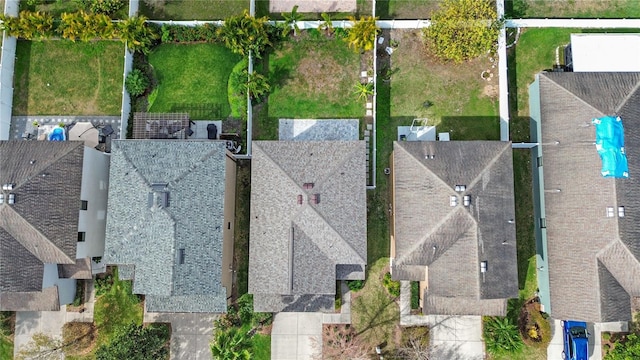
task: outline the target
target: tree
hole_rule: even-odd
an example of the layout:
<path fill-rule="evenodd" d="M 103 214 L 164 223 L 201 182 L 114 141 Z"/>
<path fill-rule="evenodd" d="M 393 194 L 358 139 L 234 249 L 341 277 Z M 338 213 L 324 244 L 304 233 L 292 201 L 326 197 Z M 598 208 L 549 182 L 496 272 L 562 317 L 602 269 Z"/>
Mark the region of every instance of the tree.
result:
<path fill-rule="evenodd" d="M 252 347 L 252 341 L 248 334 L 240 328 L 232 327 L 226 330 L 218 329 L 215 333 L 211 348 L 213 359 L 218 360 L 247 360 L 251 358 L 251 353 L 249 352 Z"/>
<path fill-rule="evenodd" d="M 267 47 L 272 45 L 267 28 L 267 17 L 256 18 L 250 15 L 246 9 L 242 15 L 229 17 L 225 21 L 224 25 L 217 30 L 219 37 L 232 52 L 245 56 L 252 52 L 257 58 L 261 58 L 261 54 Z"/>
<path fill-rule="evenodd" d="M 369 82 L 364 84 L 362 83 L 358 83 L 355 85 L 355 89 L 354 94 L 358 95 L 358 100 L 366 99 L 369 96 L 374 94 L 374 86 L 373 82 Z"/>
<path fill-rule="evenodd" d="M 334 31 L 334 27 L 331 18 L 328 14 L 323 12 L 321 15 L 323 22 L 318 26 L 318 30 L 323 31 L 325 31 L 327 35 L 332 35 Z"/>
<path fill-rule="evenodd" d="M 261 98 L 269 93 L 271 88 L 267 78 L 262 74 L 255 72 L 248 74 L 248 70 L 245 74 L 247 76 L 246 89 L 252 99 L 257 99 Z M 253 309 L 250 310 L 253 311 Z"/>
<path fill-rule="evenodd" d="M 490 0 L 444 0 L 441 4 L 439 9 L 433 13 L 431 26 L 423 30 L 424 36 L 435 55 L 445 60 L 449 60 L 459 63 L 476 57 L 491 50 L 497 42 L 501 23 L 497 18 L 497 14 Z"/>
<path fill-rule="evenodd" d="M 145 92 L 149 85 L 149 80 L 145 74 L 139 69 L 134 69 L 125 77 L 125 88 L 129 94 L 135 97 L 142 95 Z"/>
<path fill-rule="evenodd" d="M 354 16 L 350 16 L 349 19 L 354 24 L 349 30 L 347 37 L 345 39 L 348 43 L 350 48 L 352 48 L 357 51 L 365 51 L 372 50 L 375 44 L 376 38 L 380 30 L 376 23 L 377 18 L 369 17 L 361 17 L 357 21 Z"/>
<path fill-rule="evenodd" d="M 615 346 L 605 355 L 605 360 L 631 360 L 640 359 L 640 336 L 637 334 L 629 334 L 624 341 L 616 340 Z"/>
<path fill-rule="evenodd" d="M 284 24 L 282 37 L 286 37 L 292 29 L 295 37 L 300 30 L 299 25 L 298 27 L 297 22 L 303 20 L 303 16 L 297 12 L 298 6 L 299 5 L 295 5 L 290 13 L 280 13 L 284 19 Z"/>
<path fill-rule="evenodd" d="M 125 42 L 130 50 L 136 52 L 148 53 L 155 40 L 159 38 L 159 35 L 156 28 L 147 24 L 146 22 L 147 18 L 143 16 L 138 16 L 136 17 L 130 17 L 118 23 L 118 33 L 122 42 Z"/>
<path fill-rule="evenodd" d="M 491 354 L 496 354 L 513 353 L 519 351 L 522 347 L 523 343 L 517 326 L 510 321 L 508 317 L 489 317 L 484 319 L 483 337 L 484 339 L 487 351 Z"/>
<path fill-rule="evenodd" d="M 164 325 L 153 324 L 146 326 L 137 325 L 132 323 L 119 329 L 114 338 L 109 342 L 100 346 L 96 352 L 96 360 L 118 360 L 122 359 L 135 360 L 147 360 L 168 359 L 169 355 L 169 333 L 168 328 Z"/>
<path fill-rule="evenodd" d="M 328 325 L 323 328 L 323 334 L 322 353 L 320 356 L 321 359 L 330 360 L 349 359 L 354 360 L 364 360 L 370 358 L 366 347 L 362 340 L 358 337 L 356 333 L 350 325 Z"/>
<path fill-rule="evenodd" d="M 401 359 L 410 360 L 428 360 L 430 351 L 429 346 L 429 327 L 407 327 L 409 328 L 402 328 L 401 343 L 397 350 L 397 354 Z"/>

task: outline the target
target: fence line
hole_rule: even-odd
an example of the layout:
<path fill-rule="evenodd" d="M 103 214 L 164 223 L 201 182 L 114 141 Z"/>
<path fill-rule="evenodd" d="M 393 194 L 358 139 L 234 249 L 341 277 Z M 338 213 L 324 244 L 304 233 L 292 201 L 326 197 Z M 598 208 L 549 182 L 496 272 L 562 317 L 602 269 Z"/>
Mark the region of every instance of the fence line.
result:
<path fill-rule="evenodd" d="M 14 37 L 7 36 L 6 32 L 2 33 L 2 52 L 0 56 L 0 140 L 8 140 L 10 137 L 10 129 L 12 113 L 12 109 L 14 86 L 13 80 L 17 39 Z M 18 16 L 19 6 L 18 0 L 6 0 L 3 14 L 10 16 Z"/>

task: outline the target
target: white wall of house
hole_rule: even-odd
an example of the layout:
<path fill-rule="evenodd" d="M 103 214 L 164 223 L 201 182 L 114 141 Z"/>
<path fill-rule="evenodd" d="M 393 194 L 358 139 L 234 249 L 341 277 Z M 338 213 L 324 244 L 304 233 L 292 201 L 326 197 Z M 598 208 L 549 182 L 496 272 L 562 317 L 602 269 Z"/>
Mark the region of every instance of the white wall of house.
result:
<path fill-rule="evenodd" d="M 58 268 L 57 264 L 44 264 L 43 285 L 43 289 L 53 286 L 57 286 L 58 290 L 60 305 L 64 305 L 72 303 L 75 297 L 76 287 L 76 279 L 62 279 L 58 277 Z"/>
<path fill-rule="evenodd" d="M 81 199 L 88 202 L 87 210 L 79 210 L 79 218 L 78 231 L 86 233 L 84 242 L 78 242 L 76 257 L 81 258 L 103 256 L 104 251 L 106 219 L 110 155 L 103 153 L 91 148 L 84 147 L 84 157 L 81 190 Z"/>

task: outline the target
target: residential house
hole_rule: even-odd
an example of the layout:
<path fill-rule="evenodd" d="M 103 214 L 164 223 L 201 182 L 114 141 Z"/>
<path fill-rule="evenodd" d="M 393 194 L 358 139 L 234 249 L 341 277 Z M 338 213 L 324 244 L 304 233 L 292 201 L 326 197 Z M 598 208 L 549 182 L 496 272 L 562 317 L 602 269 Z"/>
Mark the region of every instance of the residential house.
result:
<path fill-rule="evenodd" d="M 99 262 L 104 250 L 104 241 L 109 165 L 109 155 L 84 146 L 82 141 L 53 142 L 45 141 L 0 141 L 0 239 L 0 310 L 21 311 L 54 311 L 74 301 L 77 279 L 92 279 L 92 274 L 103 270 Z"/>
<path fill-rule="evenodd" d="M 366 221 L 366 154 L 364 141 L 282 141 L 253 141 L 250 219 L 249 293 L 253 294 L 255 311 L 266 312 L 295 311 L 334 311 L 336 280 L 364 280 L 367 260 Z"/>
<path fill-rule="evenodd" d="M 394 141 L 391 170 L 392 202 L 391 271 L 393 280 L 420 281 L 422 309 L 425 314 L 446 315 L 506 315 L 506 301 L 518 295 L 514 196 L 511 142 L 494 141 Z"/>
<path fill-rule="evenodd" d="M 632 301 L 640 295 L 640 143 L 640 73 L 585 73 L 540 73 L 529 89 L 531 115 L 533 119 L 532 140 L 538 144 L 533 153 L 536 230 L 538 245 L 538 278 L 541 302 L 553 318 L 601 322 L 631 320 Z M 606 178 L 601 175 L 602 163 L 595 145 L 595 132 L 592 120 L 606 115 L 620 116 L 624 127 L 624 146 L 629 168 L 629 178 Z"/>
<path fill-rule="evenodd" d="M 235 199 L 235 163 L 222 141 L 130 140 L 115 140 L 112 145 L 112 156 L 106 236 L 105 262 L 118 265 L 120 279 L 133 279 L 133 293 L 144 295 L 147 312 L 225 312 L 232 289 L 233 230 Z"/>

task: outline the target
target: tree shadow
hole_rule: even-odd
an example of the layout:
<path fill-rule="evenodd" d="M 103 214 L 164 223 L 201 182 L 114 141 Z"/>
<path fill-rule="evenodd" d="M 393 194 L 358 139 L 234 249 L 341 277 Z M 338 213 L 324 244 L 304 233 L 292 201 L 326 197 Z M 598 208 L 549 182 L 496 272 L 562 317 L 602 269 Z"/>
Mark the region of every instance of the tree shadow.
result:
<path fill-rule="evenodd" d="M 399 310 L 396 303 L 397 298 L 393 298 L 388 295 L 383 287 L 380 286 L 375 288 L 374 292 L 369 296 L 358 297 L 352 304 L 353 312 L 358 313 L 357 336 L 364 336 L 373 339 L 384 340 L 386 333 L 385 326 L 397 323 L 399 320 Z"/>
<path fill-rule="evenodd" d="M 32 52 L 32 41 L 18 40 L 16 43 L 15 66 L 14 64 L 15 72 L 13 83 L 14 88 L 13 99 L 13 111 L 14 115 L 29 115 L 29 102 L 28 102 L 30 90 L 29 85 L 30 72 L 32 64 L 31 62 Z M 23 104 L 22 109 L 20 106 L 16 107 L 16 103 Z M 17 103 L 16 99 L 21 99 Z"/>

